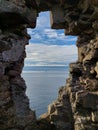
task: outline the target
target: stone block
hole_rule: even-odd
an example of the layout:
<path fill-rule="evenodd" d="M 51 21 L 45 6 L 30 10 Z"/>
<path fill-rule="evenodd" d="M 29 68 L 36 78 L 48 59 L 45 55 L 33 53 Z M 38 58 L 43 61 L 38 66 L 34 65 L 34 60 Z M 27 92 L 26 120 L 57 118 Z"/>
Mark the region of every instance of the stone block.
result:
<path fill-rule="evenodd" d="M 8 43 L 8 42 L 0 40 L 0 53 L 4 52 L 2 51 L 10 50 L 11 49 L 11 45 L 9 44 Z"/>
<path fill-rule="evenodd" d="M 48 114 L 52 114 L 55 110 L 55 104 L 53 103 L 49 105 L 48 108 Z"/>
<path fill-rule="evenodd" d="M 92 112 L 92 121 L 94 122 L 98 122 L 98 111 L 94 111 L 96 112 Z"/>
<path fill-rule="evenodd" d="M 65 24 L 64 11 L 61 7 L 57 6 L 55 6 L 51 9 L 50 14 L 50 18 L 51 28 L 54 29 L 64 29 L 65 28 Z"/>
<path fill-rule="evenodd" d="M 22 17 L 25 17 L 26 16 L 25 20 L 27 20 L 24 22 L 27 22 L 27 25 L 28 23 L 30 28 L 35 28 L 36 27 L 36 23 L 37 15 L 38 15 L 36 10 L 32 9 L 28 10 L 30 9 L 26 9 L 24 12 L 24 14 L 22 14 Z"/>
<path fill-rule="evenodd" d="M 85 109 L 94 110 L 98 110 L 98 92 L 88 92 L 84 91 L 80 91 L 76 93 L 76 107 L 78 108 L 80 105 L 82 110 L 84 108 Z"/>
<path fill-rule="evenodd" d="M 98 63 L 97 61 L 95 68 L 95 70 L 97 74 L 96 78 L 98 78 Z"/>
<path fill-rule="evenodd" d="M 36 9 L 31 9 L 30 7 L 30 9 L 25 6 L 25 3 L 16 1 L 11 2 L 11 1 L 2 0 L 1 2 L 0 0 L 0 27 L 3 28 L 9 27 L 10 29 L 10 26 L 14 26 L 12 27 L 24 24 L 26 24 L 29 26 L 27 27 L 35 28 L 36 25 L 37 11 Z M 11 19 L 13 20 L 10 20 Z"/>
<path fill-rule="evenodd" d="M 71 63 L 70 66 L 70 70 L 69 70 L 71 74 L 75 74 L 77 76 L 81 76 L 82 74 L 81 70 L 81 66 L 79 66 L 79 65 L 75 63 Z"/>

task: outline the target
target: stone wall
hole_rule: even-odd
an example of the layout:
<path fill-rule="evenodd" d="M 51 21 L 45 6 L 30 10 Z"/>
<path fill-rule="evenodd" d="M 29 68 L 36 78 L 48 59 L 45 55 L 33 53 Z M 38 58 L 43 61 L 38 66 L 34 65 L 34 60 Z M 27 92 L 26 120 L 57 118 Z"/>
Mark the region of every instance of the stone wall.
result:
<path fill-rule="evenodd" d="M 26 87 L 25 82 L 21 76 L 23 65 L 24 67 L 24 58 L 26 57 L 25 48 L 25 47 L 28 43 L 28 39 L 29 41 L 30 37 L 27 33 L 27 29 L 26 31 L 27 26 L 30 27 L 35 27 L 36 23 L 37 10 L 27 8 L 23 0 L 8 0 L 0 0 L 0 130 L 23 130 L 26 126 L 32 122 L 34 122 L 36 118 L 35 113 L 36 112 L 31 111 L 29 107 L 29 102 L 28 98 L 25 93 L 26 89 Z"/>
<path fill-rule="evenodd" d="M 45 1 L 47 0 L 0 0 L 0 130 L 98 130 L 98 1 L 96 0 L 51 0 Z M 29 106 L 29 102 L 28 98 L 25 93 L 26 89 L 25 81 L 22 79 L 21 74 L 24 64 L 24 59 L 26 56 L 25 51 L 25 47 L 28 43 L 30 37 L 27 33 L 26 27 L 35 28 L 36 26 L 36 20 L 40 11 L 46 11 L 50 9 L 51 28 L 56 29 L 65 29 L 65 35 L 77 35 L 78 39 L 76 44 L 78 48 L 78 58 L 77 62 L 70 64 L 70 72 L 69 77 L 66 81 L 66 86 L 62 87 L 59 91 L 58 95 L 57 100 L 52 103 L 48 106 L 48 111 L 44 114 L 38 119 L 36 119 L 35 112 L 30 110 Z"/>

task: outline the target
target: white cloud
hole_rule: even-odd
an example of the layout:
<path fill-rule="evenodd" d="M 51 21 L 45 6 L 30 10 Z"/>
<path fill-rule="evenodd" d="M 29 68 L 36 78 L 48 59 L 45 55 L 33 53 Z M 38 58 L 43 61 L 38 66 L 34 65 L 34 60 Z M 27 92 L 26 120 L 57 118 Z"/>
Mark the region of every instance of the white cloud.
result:
<path fill-rule="evenodd" d="M 57 38 L 58 37 L 58 33 L 55 31 L 51 29 L 44 29 L 44 34 L 45 34 L 50 38 Z"/>
<path fill-rule="evenodd" d="M 59 41 L 60 41 L 66 44 L 66 43 L 71 42 L 71 43 L 76 41 L 77 37 L 67 36 L 65 36 L 64 31 L 65 30 L 57 30 L 51 29 L 50 24 L 49 12 L 43 12 L 41 13 L 40 13 L 38 18 L 37 19 L 37 25 L 35 29 L 30 29 L 29 27 L 28 32 L 31 36 L 33 42 L 35 43 L 36 41 L 36 44 L 38 39 L 40 42 L 41 43 L 46 43 L 46 37 L 47 39 L 47 43 L 50 44 L 56 44 L 56 39 L 59 45 Z"/>
<path fill-rule="evenodd" d="M 50 16 L 48 11 L 46 12 L 40 13 L 37 19 L 37 24 L 36 28 L 43 28 L 50 27 L 50 17 L 49 19 Z"/>
<path fill-rule="evenodd" d="M 77 49 L 75 45 L 67 46 L 69 45 L 63 46 L 53 45 L 37 44 L 31 44 L 27 46 L 26 49 L 27 53 L 27 57 L 25 61 L 26 65 L 32 65 L 30 64 L 34 65 L 65 65 L 65 63 L 67 63 L 75 61 L 77 56 Z M 34 64 L 33 63 L 34 61 Z"/>
<path fill-rule="evenodd" d="M 55 38 L 61 40 L 66 39 L 66 35 L 65 37 L 64 33 L 60 33 L 56 30 L 48 29 L 44 29 L 44 32 L 42 32 L 50 38 Z"/>
<path fill-rule="evenodd" d="M 60 32 L 56 30 L 53 30 L 48 28 L 42 29 L 37 29 L 39 30 L 35 29 L 35 30 L 29 28 L 28 30 L 28 34 L 32 35 L 31 36 L 31 38 L 33 41 L 34 43 L 34 41 L 37 42 L 37 40 L 40 40 L 41 43 L 44 43 L 46 41 L 45 37 L 46 38 L 45 36 L 47 36 L 47 43 L 49 40 L 49 42 L 52 41 L 52 43 L 56 41 L 57 40 L 58 40 L 65 43 L 66 41 L 66 43 L 71 42 L 75 42 L 77 39 L 77 37 L 71 36 L 66 36 L 63 31 L 63 30 Z"/>
<path fill-rule="evenodd" d="M 37 39 L 41 39 L 41 36 L 40 35 L 36 33 L 36 34 L 33 35 L 33 38 Z"/>
<path fill-rule="evenodd" d="M 36 65 L 65 65 L 71 62 L 76 61 L 77 55 L 77 49 L 75 45 L 66 45 L 66 43 L 75 42 L 77 38 L 75 37 L 70 36 L 66 36 L 65 37 L 63 29 L 62 31 L 54 30 L 50 29 L 50 27 L 49 12 L 47 13 L 41 13 L 38 18 L 37 22 L 37 26 L 36 29 L 32 30 L 33 29 L 28 29 L 28 33 L 30 34 L 32 39 L 31 40 L 32 43 L 26 47 L 27 53 L 27 57 L 25 61 L 25 65 L 27 66 Z M 53 45 L 53 43 L 57 44 L 59 45 Z M 60 43 L 63 45 L 62 47 L 60 44 Z M 62 44 L 63 42 L 64 44 Z M 49 45 L 46 45 L 47 44 Z"/>

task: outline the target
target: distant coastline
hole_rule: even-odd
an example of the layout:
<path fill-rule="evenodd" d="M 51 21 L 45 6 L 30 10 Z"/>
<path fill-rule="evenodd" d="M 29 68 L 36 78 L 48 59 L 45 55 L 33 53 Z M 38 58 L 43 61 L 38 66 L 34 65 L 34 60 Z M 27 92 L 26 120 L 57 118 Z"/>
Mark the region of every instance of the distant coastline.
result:
<path fill-rule="evenodd" d="M 66 71 L 67 70 L 68 72 L 68 66 L 67 65 L 65 66 L 26 66 L 23 68 L 23 72 L 27 72 L 38 71 Z"/>

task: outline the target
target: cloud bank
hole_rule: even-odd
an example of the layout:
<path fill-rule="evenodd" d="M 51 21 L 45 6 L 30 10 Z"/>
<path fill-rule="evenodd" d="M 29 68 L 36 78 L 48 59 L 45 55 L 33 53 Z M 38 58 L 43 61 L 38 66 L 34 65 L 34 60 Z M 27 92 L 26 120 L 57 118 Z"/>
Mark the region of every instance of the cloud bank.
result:
<path fill-rule="evenodd" d="M 76 61 L 77 57 L 77 49 L 75 44 L 77 37 L 71 36 L 65 36 L 64 34 L 64 30 L 54 30 L 50 28 L 49 17 L 49 12 L 45 13 L 41 13 L 37 21 L 37 25 L 36 29 L 28 29 L 28 32 L 31 36 L 30 44 L 26 47 L 27 55 L 27 57 L 25 61 L 25 65 L 28 66 L 35 66 L 35 65 L 39 66 L 43 65 L 48 66 L 63 66 L 67 65 L 71 62 Z"/>
<path fill-rule="evenodd" d="M 77 58 L 77 49 L 75 45 L 69 45 L 71 46 L 66 45 L 64 46 L 52 45 L 38 44 L 40 45 L 36 44 L 31 44 L 27 46 L 26 49 L 27 53 L 27 57 L 25 61 L 25 65 L 27 66 L 31 66 L 38 65 L 38 66 L 45 65 L 60 66 L 69 64 L 69 62 L 72 62 L 76 60 Z"/>

